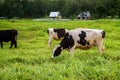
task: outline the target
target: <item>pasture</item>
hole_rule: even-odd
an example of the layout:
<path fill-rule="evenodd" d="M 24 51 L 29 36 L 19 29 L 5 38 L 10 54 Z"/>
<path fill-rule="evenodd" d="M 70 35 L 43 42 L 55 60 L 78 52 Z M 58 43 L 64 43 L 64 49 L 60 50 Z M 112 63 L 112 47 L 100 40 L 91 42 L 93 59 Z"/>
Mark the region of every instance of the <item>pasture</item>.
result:
<path fill-rule="evenodd" d="M 67 20 L 64 21 L 60 20 L 37 20 L 39 21 L 33 20 L 0 20 L 0 29 L 17 29 L 19 33 L 18 36 L 18 48 L 14 49 L 16 48 L 9 49 L 10 43 L 3 43 L 3 49 L 0 48 L 0 80 L 120 80 L 120 20 L 86 20 L 80 21 L 82 20 L 73 20 L 75 21 Z M 84 50 L 76 49 L 74 53 L 74 56 L 70 56 L 69 52 L 65 50 L 62 53 L 59 57 L 53 59 L 51 58 L 53 46 L 59 44 L 60 41 L 55 41 L 53 40 L 52 46 L 50 49 L 48 46 L 48 40 L 47 29 L 52 27 L 55 28 L 63 28 L 72 29 L 81 27 L 84 28 L 91 28 L 102 29 L 106 31 L 106 35 L 104 43 L 105 49 L 105 53 L 101 54 L 98 51 L 95 47 L 89 50 Z"/>

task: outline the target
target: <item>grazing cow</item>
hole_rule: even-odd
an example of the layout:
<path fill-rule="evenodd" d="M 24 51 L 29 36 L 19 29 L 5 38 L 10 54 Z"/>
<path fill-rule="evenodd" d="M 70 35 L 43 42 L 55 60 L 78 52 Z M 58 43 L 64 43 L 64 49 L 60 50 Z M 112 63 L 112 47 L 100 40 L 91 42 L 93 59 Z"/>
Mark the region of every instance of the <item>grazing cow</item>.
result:
<path fill-rule="evenodd" d="M 97 47 L 100 52 L 103 52 L 104 48 L 103 50 L 103 40 L 105 36 L 105 31 L 103 30 L 91 29 L 77 28 L 78 29 L 70 30 L 66 33 L 66 34 L 63 39 L 58 46 L 55 46 L 54 50 L 53 48 L 52 58 L 55 57 L 57 57 L 61 53 L 63 49 L 67 49 L 71 52 L 69 53 L 73 53 L 75 48 L 79 48 L 82 49 L 87 50 L 94 46 L 98 46 Z"/>
<path fill-rule="evenodd" d="M 52 39 L 56 40 L 60 40 L 63 39 L 63 38 L 67 31 L 67 29 L 59 28 L 60 29 L 50 28 L 48 30 L 49 40 L 48 41 L 48 45 L 50 48 L 52 41 Z"/>
<path fill-rule="evenodd" d="M 11 47 L 12 49 L 13 44 L 16 49 L 17 45 L 17 37 L 18 33 L 17 30 L 12 30 L 14 29 L 10 30 L 0 30 L 0 40 L 1 48 L 3 48 L 3 42 L 7 42 L 11 41 L 10 49 Z"/>

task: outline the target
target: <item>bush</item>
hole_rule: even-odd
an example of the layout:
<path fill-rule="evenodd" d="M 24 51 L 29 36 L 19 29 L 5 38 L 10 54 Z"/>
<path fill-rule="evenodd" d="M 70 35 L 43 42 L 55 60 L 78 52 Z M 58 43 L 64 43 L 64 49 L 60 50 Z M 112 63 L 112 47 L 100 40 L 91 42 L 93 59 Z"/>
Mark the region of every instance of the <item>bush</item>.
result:
<path fill-rule="evenodd" d="M 116 19 L 119 19 L 119 16 L 118 15 L 114 15 L 115 20 Z"/>

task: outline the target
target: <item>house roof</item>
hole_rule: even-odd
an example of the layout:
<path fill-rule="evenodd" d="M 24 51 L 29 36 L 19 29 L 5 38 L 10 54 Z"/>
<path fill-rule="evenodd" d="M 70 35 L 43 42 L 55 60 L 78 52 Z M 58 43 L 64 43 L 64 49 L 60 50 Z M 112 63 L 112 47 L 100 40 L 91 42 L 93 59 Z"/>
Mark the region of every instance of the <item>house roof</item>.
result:
<path fill-rule="evenodd" d="M 50 12 L 49 17 L 56 17 L 60 16 L 60 12 Z"/>

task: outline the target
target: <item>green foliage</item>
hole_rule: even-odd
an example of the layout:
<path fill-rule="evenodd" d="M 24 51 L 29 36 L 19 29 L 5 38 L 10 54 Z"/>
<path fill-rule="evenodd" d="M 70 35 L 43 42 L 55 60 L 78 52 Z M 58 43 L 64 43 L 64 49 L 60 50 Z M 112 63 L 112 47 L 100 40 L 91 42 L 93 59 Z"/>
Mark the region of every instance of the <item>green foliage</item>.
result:
<path fill-rule="evenodd" d="M 13 18 L 15 17 L 20 18 L 42 18 L 49 14 L 52 11 L 60 11 L 62 15 L 63 18 L 71 18 L 71 16 L 76 15 L 77 18 L 77 15 L 81 12 L 83 12 L 90 11 L 92 19 L 105 18 L 108 16 L 111 16 L 112 18 L 116 18 L 116 17 L 113 16 L 118 16 L 117 18 L 119 18 L 120 18 L 120 0 L 98 0 L 100 1 L 96 0 L 1 0 L 0 3 L 0 17 Z"/>
<path fill-rule="evenodd" d="M 11 48 L 13 49 L 9 49 L 10 43 L 4 43 L 4 48 L 0 50 L 0 80 L 119 80 L 120 78 L 120 53 L 120 34 L 120 20 L 92 20 L 82 21 L 76 20 L 72 21 L 72 20 L 65 21 L 59 20 L 61 21 L 45 20 L 36 21 L 34 20 L 0 20 L 0 28 L 3 29 L 17 29 L 19 33 L 18 36 L 18 47 L 17 49 Z M 76 49 L 74 53 L 74 56 L 70 55 L 68 51 L 64 50 L 60 56 L 56 58 L 53 59 L 51 58 L 53 46 L 59 44 L 60 41 L 54 41 L 53 39 L 53 43 L 51 48 L 49 48 L 47 44 L 48 42 L 48 38 L 47 29 L 51 27 L 56 28 L 65 28 L 69 29 L 80 28 L 80 27 L 85 28 L 91 28 L 102 29 L 106 31 L 106 36 L 104 44 L 105 46 L 105 52 L 102 54 L 99 53 L 95 47 L 89 50 L 84 50 Z"/>

